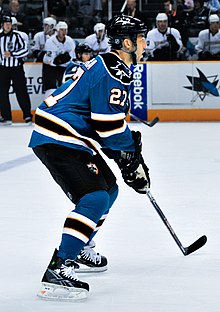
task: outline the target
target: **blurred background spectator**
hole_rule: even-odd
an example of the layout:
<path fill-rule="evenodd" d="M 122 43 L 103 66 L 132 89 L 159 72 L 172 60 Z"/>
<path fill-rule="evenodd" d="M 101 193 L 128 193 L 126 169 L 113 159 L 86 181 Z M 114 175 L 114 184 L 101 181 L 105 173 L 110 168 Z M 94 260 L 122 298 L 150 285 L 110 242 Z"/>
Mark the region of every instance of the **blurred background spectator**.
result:
<path fill-rule="evenodd" d="M 147 25 L 147 17 L 144 13 L 140 12 L 138 8 L 137 1 L 135 0 L 127 0 L 127 7 L 126 5 L 124 12 L 122 12 L 126 15 L 127 15 L 137 18 L 141 20 Z"/>
<path fill-rule="evenodd" d="M 100 0 L 69 0 L 68 13 L 67 12 L 68 19 L 70 22 L 70 27 L 75 29 L 73 30 L 72 28 L 73 34 L 71 31 L 71 34 L 75 36 L 84 37 L 92 33 L 93 32 L 93 28 L 96 23 L 101 22 L 102 14 L 102 1 Z"/>
<path fill-rule="evenodd" d="M 0 17 L 2 15 L 3 9 L 3 5 L 2 4 L 3 0 L 0 0 Z"/>
<path fill-rule="evenodd" d="M 220 4 L 219 0 L 204 0 L 204 6 L 208 8 L 211 12 L 212 13 L 217 13 L 220 9 Z"/>
<path fill-rule="evenodd" d="M 18 29 L 22 31 L 28 32 L 28 26 L 25 14 L 26 12 L 26 3 L 19 4 L 21 3 L 17 0 L 10 0 L 8 4 L 3 5 L 4 14 L 12 17 L 16 17 L 17 21 L 19 22 Z M 3 3 L 5 3 L 4 1 Z"/>
<path fill-rule="evenodd" d="M 66 18 L 67 10 L 68 4 L 69 6 L 69 1 L 67 0 L 48 0 L 48 13 L 49 15 L 53 15 L 57 18 L 61 19 L 65 19 Z"/>
<path fill-rule="evenodd" d="M 210 10 L 205 6 L 204 5 L 204 0 L 194 0 L 194 9 L 192 13 L 193 13 L 190 20 L 189 21 L 189 36 L 192 37 L 198 37 L 199 32 L 204 29 L 205 29 L 209 26 L 208 19 L 208 18 L 210 14 Z"/>

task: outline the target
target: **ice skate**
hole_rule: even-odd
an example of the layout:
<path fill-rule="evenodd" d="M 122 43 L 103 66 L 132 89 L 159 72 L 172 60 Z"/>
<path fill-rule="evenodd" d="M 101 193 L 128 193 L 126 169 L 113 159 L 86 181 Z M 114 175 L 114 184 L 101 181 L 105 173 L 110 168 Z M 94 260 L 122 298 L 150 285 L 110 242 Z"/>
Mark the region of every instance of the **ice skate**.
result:
<path fill-rule="evenodd" d="M 102 272 L 107 270 L 107 260 L 105 256 L 100 255 L 100 254 L 95 252 L 94 247 L 95 247 L 95 243 L 92 239 L 92 241 L 90 241 L 88 245 L 84 246 L 84 247 L 80 253 L 75 261 L 77 262 L 78 266 L 79 267 L 75 267 L 75 272 L 79 273 L 96 272 Z"/>
<path fill-rule="evenodd" d="M 55 250 L 54 254 L 50 263 L 42 279 L 42 286 L 39 292 L 38 291 L 38 296 L 42 299 L 48 300 L 67 301 L 74 301 L 85 300 L 87 297 L 89 289 L 89 285 L 86 283 L 79 280 L 75 273 L 74 269 L 75 265 L 73 260 L 63 260 L 57 257 L 58 250 Z"/>

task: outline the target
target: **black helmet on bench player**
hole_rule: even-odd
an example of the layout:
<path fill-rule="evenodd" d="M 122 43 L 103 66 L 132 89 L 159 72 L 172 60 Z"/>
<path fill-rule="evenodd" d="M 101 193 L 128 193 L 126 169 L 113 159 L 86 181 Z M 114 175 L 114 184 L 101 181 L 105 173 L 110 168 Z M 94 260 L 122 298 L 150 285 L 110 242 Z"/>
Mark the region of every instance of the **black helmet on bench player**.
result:
<path fill-rule="evenodd" d="M 85 53 L 91 53 L 92 51 L 92 50 L 88 45 L 83 43 L 80 43 L 76 46 L 75 51 L 77 53 L 82 53 L 80 54 Z"/>

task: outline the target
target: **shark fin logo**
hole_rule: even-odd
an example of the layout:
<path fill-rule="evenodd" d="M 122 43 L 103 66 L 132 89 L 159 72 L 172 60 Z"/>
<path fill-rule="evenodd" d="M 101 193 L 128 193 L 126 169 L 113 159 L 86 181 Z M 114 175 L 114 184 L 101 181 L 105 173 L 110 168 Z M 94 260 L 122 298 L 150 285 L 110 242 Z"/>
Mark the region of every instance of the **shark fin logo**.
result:
<path fill-rule="evenodd" d="M 219 96 L 219 92 L 217 87 L 219 80 L 217 79 L 218 77 L 218 75 L 207 76 L 207 78 L 205 75 L 200 69 L 196 68 L 198 72 L 199 76 L 200 77 L 188 76 L 187 77 L 191 84 L 191 86 L 184 86 L 184 88 L 194 91 L 196 94 L 192 100 L 192 102 L 195 102 L 196 101 L 198 97 L 203 101 L 206 97 L 207 96 L 214 96 L 218 97 Z"/>

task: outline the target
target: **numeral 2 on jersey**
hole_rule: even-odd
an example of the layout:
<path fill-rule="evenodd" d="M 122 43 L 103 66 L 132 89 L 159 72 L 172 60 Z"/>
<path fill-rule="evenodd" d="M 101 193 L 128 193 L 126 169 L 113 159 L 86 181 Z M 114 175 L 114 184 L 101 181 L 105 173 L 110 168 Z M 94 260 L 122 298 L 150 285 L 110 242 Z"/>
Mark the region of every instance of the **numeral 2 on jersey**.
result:
<path fill-rule="evenodd" d="M 126 99 L 127 101 L 127 92 L 126 90 L 122 90 L 118 88 L 113 88 L 112 90 L 111 88 L 111 93 L 109 102 L 110 104 L 114 104 L 122 106 L 126 105 L 125 104 Z"/>
<path fill-rule="evenodd" d="M 51 95 L 44 101 L 48 107 L 50 107 L 56 104 L 57 104 L 57 102 L 71 92 L 71 91 L 75 86 L 78 82 L 84 73 L 84 71 L 80 66 L 79 68 L 75 74 L 74 74 L 72 78 L 74 81 L 64 90 L 60 93 L 56 95 Z"/>

